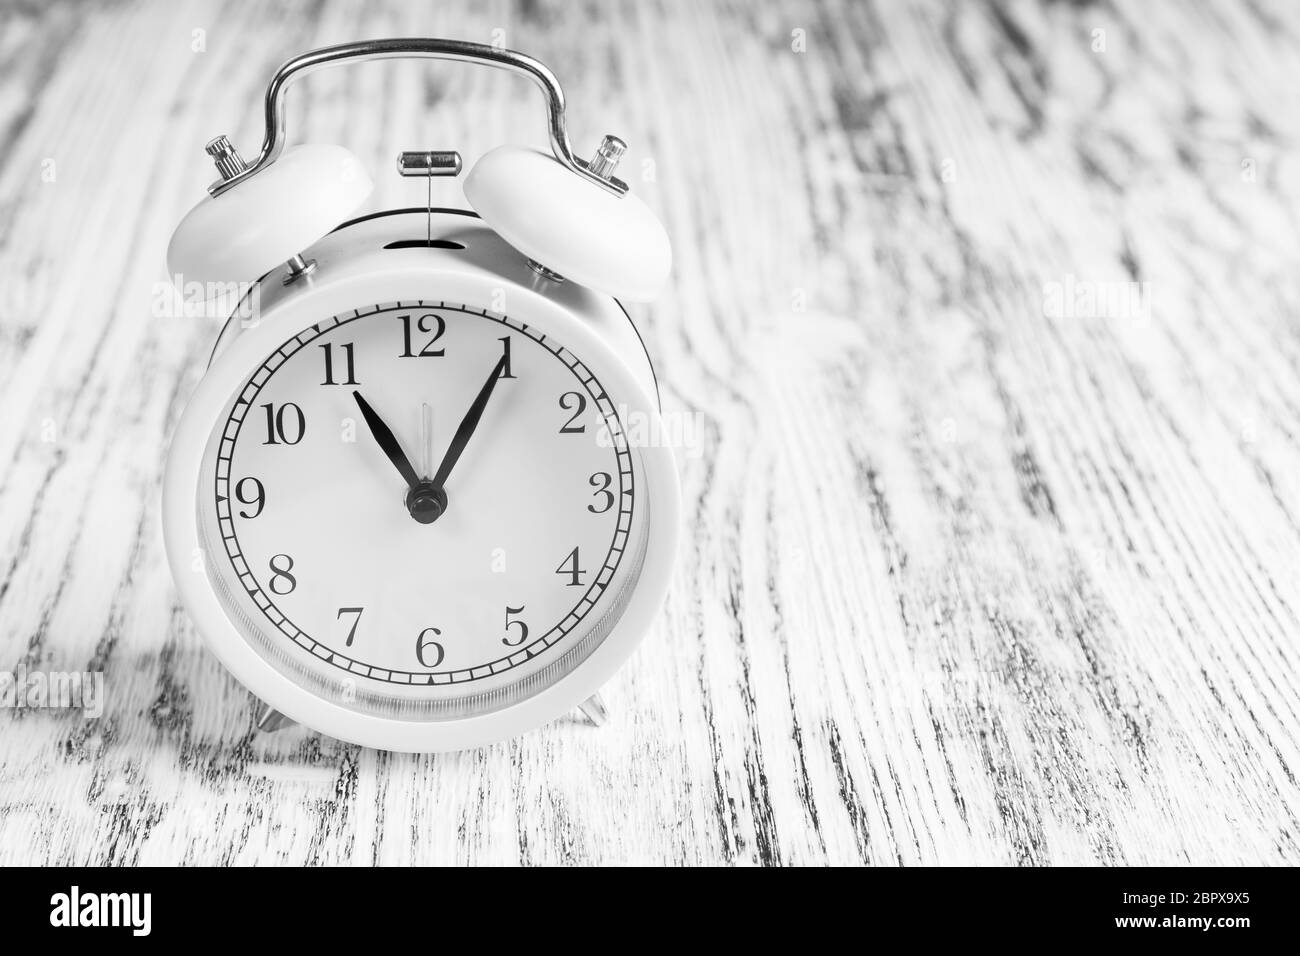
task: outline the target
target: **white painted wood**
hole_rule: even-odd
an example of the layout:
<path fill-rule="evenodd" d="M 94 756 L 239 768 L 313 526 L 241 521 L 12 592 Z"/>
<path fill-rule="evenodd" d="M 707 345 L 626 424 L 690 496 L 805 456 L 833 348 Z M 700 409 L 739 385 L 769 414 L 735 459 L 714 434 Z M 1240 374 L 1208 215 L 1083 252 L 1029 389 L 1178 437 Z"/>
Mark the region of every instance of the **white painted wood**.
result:
<path fill-rule="evenodd" d="M 699 862 L 1298 863 L 1300 534 L 1300 376 L 1295 73 L 1300 14 L 1284 2 L 1094 7 L 1058 4 L 664 3 L 650 5 L 330 3 L 38 4 L 0 12 L 0 669 L 103 670 L 107 704 L 98 722 L 57 711 L 0 712 L 0 863 Z M 162 554 L 157 494 L 166 439 L 216 337 L 213 322 L 157 317 L 151 307 L 171 229 L 212 178 L 201 145 L 222 131 L 251 153 L 260 134 L 260 94 L 275 62 L 311 46 L 376 35 L 447 35 L 492 42 L 493 34 L 552 65 L 565 85 L 579 154 L 612 130 L 632 145 L 620 171 L 665 222 L 675 247 L 674 275 L 658 304 L 636 309 L 671 413 L 699 416 L 699 442 L 681 451 L 688 543 L 658 628 L 605 694 L 611 720 L 598 731 L 581 716 L 485 751 L 419 758 L 376 753 L 294 732 L 255 734 L 256 708 L 201 647 L 177 602 Z M 386 63 L 309 78 L 289 98 L 293 138 L 346 145 L 376 174 L 375 207 L 423 204 L 425 184 L 385 174 L 400 148 L 459 148 L 468 161 L 508 139 L 545 144 L 535 91 L 492 70 Z M 435 202 L 460 204 L 459 184 L 436 182 Z"/>

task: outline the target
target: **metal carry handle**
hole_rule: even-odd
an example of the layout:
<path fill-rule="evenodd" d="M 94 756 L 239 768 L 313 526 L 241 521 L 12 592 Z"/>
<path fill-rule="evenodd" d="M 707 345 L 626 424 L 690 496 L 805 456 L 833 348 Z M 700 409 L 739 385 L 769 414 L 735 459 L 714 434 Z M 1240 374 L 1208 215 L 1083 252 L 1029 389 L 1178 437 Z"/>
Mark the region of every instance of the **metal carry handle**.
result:
<path fill-rule="evenodd" d="M 567 168 L 591 182 L 619 196 L 628 192 L 627 184 L 611 175 L 607 178 L 592 170 L 587 162 L 573 156 L 566 128 L 564 95 L 558 80 L 548 67 L 535 59 L 519 52 L 476 43 L 436 38 L 390 38 L 355 42 L 308 51 L 285 62 L 272 78 L 265 96 L 265 135 L 259 156 L 250 164 L 245 164 L 223 136 L 207 146 L 222 174 L 223 179 L 209 187 L 210 194 L 215 197 L 260 172 L 276 161 L 284 148 L 286 123 L 284 100 L 286 90 L 297 79 L 325 67 L 380 59 L 425 58 L 484 64 L 529 77 L 540 87 L 546 102 L 550 143 L 556 159 Z"/>

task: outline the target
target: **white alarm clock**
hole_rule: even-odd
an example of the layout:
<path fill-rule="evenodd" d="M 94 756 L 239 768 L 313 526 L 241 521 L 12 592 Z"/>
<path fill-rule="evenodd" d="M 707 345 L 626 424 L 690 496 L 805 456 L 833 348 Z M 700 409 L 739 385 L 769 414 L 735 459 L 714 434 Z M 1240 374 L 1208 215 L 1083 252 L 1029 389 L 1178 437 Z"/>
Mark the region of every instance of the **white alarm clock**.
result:
<path fill-rule="evenodd" d="M 256 322 L 231 317 L 175 433 L 166 470 L 163 507 L 167 554 L 183 601 L 202 636 L 229 671 L 264 703 L 257 724 L 269 730 L 292 720 L 346 741 L 394 751 L 437 751 L 472 747 L 516 735 L 579 708 L 598 725 L 606 714 L 597 692 L 631 653 L 655 617 L 668 585 L 679 524 L 679 490 L 671 450 L 634 436 L 662 434 L 655 379 L 648 355 L 620 300 L 649 300 L 666 280 L 671 258 L 666 232 L 613 171 L 625 145 L 608 135 L 588 163 L 570 152 L 561 87 L 546 66 L 516 52 L 447 39 L 375 40 L 309 52 L 282 65 L 266 92 L 266 136 L 257 160 L 247 164 L 223 136 L 208 145 L 221 177 L 178 227 L 168 251 L 170 274 L 188 284 L 252 283 Z M 295 78 L 322 65 L 394 57 L 431 57 L 504 67 L 534 78 L 546 98 L 552 153 L 505 145 L 482 156 L 464 183 L 473 210 L 397 209 L 349 220 L 369 195 L 372 180 L 354 155 L 335 145 L 285 147 L 284 93 Z M 457 175 L 460 155 L 439 150 L 402 153 L 396 171 L 405 175 Z"/>

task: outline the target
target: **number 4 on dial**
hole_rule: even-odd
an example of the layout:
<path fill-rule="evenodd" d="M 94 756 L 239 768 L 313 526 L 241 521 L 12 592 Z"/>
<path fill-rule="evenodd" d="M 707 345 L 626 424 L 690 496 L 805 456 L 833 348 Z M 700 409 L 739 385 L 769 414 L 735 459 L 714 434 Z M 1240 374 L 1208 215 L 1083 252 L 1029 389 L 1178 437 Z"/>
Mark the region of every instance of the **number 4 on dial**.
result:
<path fill-rule="evenodd" d="M 565 586 L 573 587 L 580 586 L 582 582 L 581 577 L 586 573 L 585 569 L 581 569 L 579 565 L 579 549 L 576 545 L 556 570 L 555 573 L 562 575 L 568 575 L 570 579 Z"/>

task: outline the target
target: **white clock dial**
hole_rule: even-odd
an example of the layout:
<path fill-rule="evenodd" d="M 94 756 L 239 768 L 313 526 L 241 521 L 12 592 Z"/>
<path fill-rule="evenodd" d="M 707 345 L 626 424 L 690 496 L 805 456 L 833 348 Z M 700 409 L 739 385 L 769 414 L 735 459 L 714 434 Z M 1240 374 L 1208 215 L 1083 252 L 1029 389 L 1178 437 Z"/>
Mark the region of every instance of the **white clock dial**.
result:
<path fill-rule="evenodd" d="M 318 693 L 360 710 L 414 719 L 469 715 L 509 705 L 579 664 L 610 628 L 640 568 L 645 522 L 637 497 L 634 465 L 613 399 L 584 363 L 560 343 L 511 318 L 445 301 L 375 305 L 324 319 L 279 346 L 229 401 L 207 444 L 198 504 L 210 577 L 245 638 L 269 661 Z M 399 446 L 411 475 L 384 450 L 385 427 Z M 481 395 L 481 415 L 460 444 L 456 436 Z"/>

